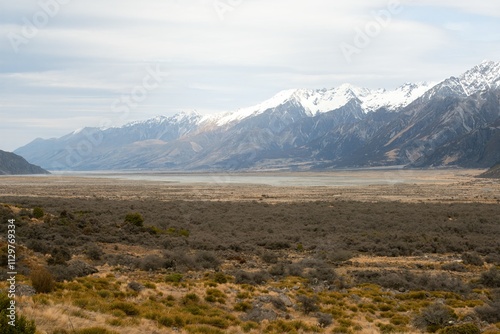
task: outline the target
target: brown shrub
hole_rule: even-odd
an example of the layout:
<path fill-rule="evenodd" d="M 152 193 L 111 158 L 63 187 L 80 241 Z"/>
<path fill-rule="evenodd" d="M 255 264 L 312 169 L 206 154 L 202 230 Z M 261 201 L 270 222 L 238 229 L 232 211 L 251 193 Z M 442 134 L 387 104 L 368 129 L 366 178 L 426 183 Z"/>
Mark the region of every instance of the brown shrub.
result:
<path fill-rule="evenodd" d="M 260 285 L 265 283 L 269 278 L 269 277 L 268 273 L 263 271 L 253 272 L 248 272 L 241 270 L 239 270 L 235 275 L 235 283 L 237 284 L 241 284 Z"/>
<path fill-rule="evenodd" d="M 318 301 L 317 298 L 314 298 L 308 297 L 304 295 L 298 295 L 297 299 L 300 304 L 301 308 L 305 315 L 319 310 L 319 306 L 317 305 Z"/>
<path fill-rule="evenodd" d="M 33 270 L 32 271 L 30 276 L 33 286 L 38 293 L 49 293 L 53 291 L 55 287 L 54 279 L 51 273 L 45 268 L 40 267 Z"/>
<path fill-rule="evenodd" d="M 495 288 L 500 288 L 500 269 L 496 268 L 497 267 L 492 267 L 489 271 L 482 273 L 480 280 L 480 283 L 488 287 Z"/>
<path fill-rule="evenodd" d="M 454 312 L 451 308 L 439 303 L 436 303 L 429 306 L 422 311 L 414 320 L 414 325 L 418 328 L 425 330 L 432 333 L 453 323 L 457 318 L 456 314 Z"/>
<path fill-rule="evenodd" d="M 473 252 L 468 252 L 470 253 L 466 253 L 462 254 L 462 260 L 464 264 L 472 265 L 477 266 L 482 266 L 484 263 L 483 259 L 477 253 Z"/>

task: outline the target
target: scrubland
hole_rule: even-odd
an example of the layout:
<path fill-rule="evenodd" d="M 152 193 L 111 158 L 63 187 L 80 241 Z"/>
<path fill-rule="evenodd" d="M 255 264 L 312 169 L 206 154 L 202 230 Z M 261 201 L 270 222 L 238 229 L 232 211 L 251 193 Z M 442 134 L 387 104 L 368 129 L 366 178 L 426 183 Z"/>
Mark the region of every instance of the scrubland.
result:
<path fill-rule="evenodd" d="M 9 332 L 2 321 L 1 333 L 35 333 L 63 334 L 68 333 L 329 333 L 500 333 L 500 211 L 498 182 L 461 176 L 441 182 L 358 187 L 281 188 L 251 185 L 160 185 L 156 183 L 72 178 L 11 178 L 2 180 L 4 187 L 0 195 L 1 266 L 7 265 L 6 221 L 16 219 L 17 263 L 17 301 L 19 318 L 26 322 L 25 331 Z M 2 309 L 8 301 L 5 293 L 0 293 Z M 1 289 L 7 289 L 6 277 L 2 277 Z"/>

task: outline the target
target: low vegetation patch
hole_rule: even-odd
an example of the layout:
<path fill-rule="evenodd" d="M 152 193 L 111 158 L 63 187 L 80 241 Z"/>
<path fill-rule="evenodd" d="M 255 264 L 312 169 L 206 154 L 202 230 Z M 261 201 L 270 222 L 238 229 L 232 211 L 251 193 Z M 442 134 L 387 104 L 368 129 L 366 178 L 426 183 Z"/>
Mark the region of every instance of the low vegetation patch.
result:
<path fill-rule="evenodd" d="M 17 197 L 1 199 L 12 204 L 0 206 L 1 227 L 5 233 L 6 219 L 16 218 L 19 249 L 19 282 L 26 292 L 19 315 L 19 333 L 35 333 L 35 324 L 23 316 L 23 308 L 35 316 L 40 331 L 63 334 L 88 333 L 106 334 L 138 331 L 145 325 L 151 332 L 212 333 L 353 333 L 372 330 L 381 333 L 414 333 L 423 332 L 475 334 L 493 328 L 500 322 L 500 304 L 499 300 L 500 272 L 494 261 L 500 256 L 499 226 L 494 220 L 500 213 L 500 207 L 480 204 L 428 204 L 328 202 L 266 204 L 254 202 L 240 203 L 185 201 L 125 201 L 28 198 Z M 55 313 L 55 324 L 49 328 L 42 320 L 45 309 Z M 0 259 L 4 265 L 8 258 L 8 247 L 0 241 Z M 94 321 L 95 327 L 71 324 Z"/>

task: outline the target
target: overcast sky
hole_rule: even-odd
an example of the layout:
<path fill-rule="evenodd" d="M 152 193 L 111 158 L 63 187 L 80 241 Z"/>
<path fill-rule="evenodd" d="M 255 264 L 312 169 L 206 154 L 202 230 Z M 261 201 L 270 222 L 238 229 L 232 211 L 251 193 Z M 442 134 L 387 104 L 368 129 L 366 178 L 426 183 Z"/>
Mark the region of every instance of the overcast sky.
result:
<path fill-rule="evenodd" d="M 38 137 L 47 138 L 58 137 L 85 126 L 118 126 L 131 121 L 145 119 L 158 115 L 172 115 L 180 111 L 196 110 L 201 113 L 229 111 L 259 103 L 284 89 L 297 88 L 330 88 L 346 83 L 371 88 L 394 88 L 406 82 L 439 81 L 452 75 L 458 75 L 484 60 L 500 61 L 500 1 L 488 0 L 363 0 L 343 1 L 321 0 L 190 0 L 17 0 L 0 2 L 0 149 L 11 151 Z"/>

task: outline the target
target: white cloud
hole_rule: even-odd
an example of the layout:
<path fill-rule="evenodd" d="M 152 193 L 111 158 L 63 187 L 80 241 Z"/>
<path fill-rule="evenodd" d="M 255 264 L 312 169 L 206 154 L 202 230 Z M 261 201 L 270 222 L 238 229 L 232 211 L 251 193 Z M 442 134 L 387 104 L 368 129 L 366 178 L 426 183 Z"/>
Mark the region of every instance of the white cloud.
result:
<path fill-rule="evenodd" d="M 387 10 L 390 0 L 331 1 L 327 0 L 258 0 L 224 1 L 234 7 L 221 17 L 213 5 L 219 0 L 149 0 L 143 2 L 128 0 L 72 1 L 62 7 L 36 35 L 15 54 L 5 37 L 0 43 L 0 87 L 0 115 L 9 115 L 9 111 L 16 111 L 16 127 L 25 124 L 24 137 L 36 137 L 42 134 L 31 120 L 42 119 L 47 127 L 54 122 L 54 133 L 59 133 L 61 126 L 72 132 L 75 123 L 71 121 L 86 114 L 78 123 L 93 122 L 107 115 L 114 100 L 142 82 L 147 64 L 159 64 L 171 74 L 159 88 L 150 94 L 145 102 L 131 112 L 130 118 L 144 118 L 160 113 L 169 114 L 181 110 L 228 110 L 255 104 L 283 89 L 300 87 L 309 88 L 333 87 L 345 82 L 371 87 L 394 87 L 406 81 L 438 80 L 447 76 L 457 74 L 485 58 L 499 59 L 498 46 L 500 28 L 494 19 L 487 26 L 478 24 L 479 18 L 500 17 L 500 2 L 486 0 L 468 1 L 436 0 L 399 0 L 405 11 L 391 16 L 390 23 L 347 64 L 338 45 L 352 42 L 357 30 L 376 20 L 374 12 Z M 4 37 L 11 32 L 22 33 L 23 18 L 31 19 L 41 8 L 35 1 L 19 0 L 5 4 L 0 18 L 0 36 Z M 426 18 L 425 11 L 450 15 L 443 20 Z M 7 129 L 8 123 L 2 122 L 0 131 Z M 421 11 L 412 15 L 415 8 Z M 15 148 L 13 142 L 8 148 Z"/>

